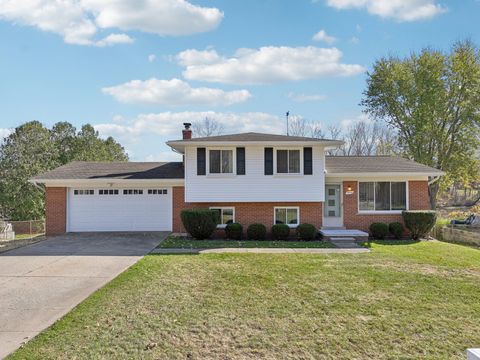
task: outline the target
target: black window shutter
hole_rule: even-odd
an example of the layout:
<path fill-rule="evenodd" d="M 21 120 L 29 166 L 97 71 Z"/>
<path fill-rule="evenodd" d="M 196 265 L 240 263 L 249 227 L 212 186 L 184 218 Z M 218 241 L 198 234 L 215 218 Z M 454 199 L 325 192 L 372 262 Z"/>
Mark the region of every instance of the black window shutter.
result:
<path fill-rule="evenodd" d="M 273 148 L 265 148 L 264 151 L 264 174 L 267 175 L 273 175 Z"/>
<path fill-rule="evenodd" d="M 305 147 L 304 150 L 304 175 L 311 175 L 313 174 L 313 170 L 312 151 L 312 147 Z"/>
<path fill-rule="evenodd" d="M 197 148 L 197 175 L 206 175 L 206 149 L 204 148 Z"/>
<path fill-rule="evenodd" d="M 237 147 L 236 150 L 236 167 L 237 175 L 245 175 L 245 148 L 243 147 Z"/>

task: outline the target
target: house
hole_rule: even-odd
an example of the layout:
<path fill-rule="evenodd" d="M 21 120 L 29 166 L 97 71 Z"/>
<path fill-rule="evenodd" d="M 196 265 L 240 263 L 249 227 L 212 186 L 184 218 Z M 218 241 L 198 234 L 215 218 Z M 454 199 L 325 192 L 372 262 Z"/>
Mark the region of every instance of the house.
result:
<path fill-rule="evenodd" d="M 183 130 L 183 139 L 166 142 L 173 150 L 183 155 L 183 162 L 73 162 L 36 177 L 32 181 L 46 187 L 46 229 L 48 236 L 70 232 L 111 231 L 163 231 L 184 232 L 180 217 L 181 209 L 196 207 L 208 207 L 219 211 L 222 226 L 230 222 L 238 222 L 244 225 L 259 222 L 270 228 L 274 223 L 285 223 L 293 228 L 300 223 L 310 223 L 319 228 L 327 227 L 367 230 L 371 223 L 401 221 L 401 212 L 406 209 L 415 210 L 429 209 L 428 181 L 444 174 L 439 170 L 398 157 L 380 156 L 325 156 L 325 151 L 340 146 L 342 141 L 292 136 L 252 133 L 193 138 L 188 122 Z"/>

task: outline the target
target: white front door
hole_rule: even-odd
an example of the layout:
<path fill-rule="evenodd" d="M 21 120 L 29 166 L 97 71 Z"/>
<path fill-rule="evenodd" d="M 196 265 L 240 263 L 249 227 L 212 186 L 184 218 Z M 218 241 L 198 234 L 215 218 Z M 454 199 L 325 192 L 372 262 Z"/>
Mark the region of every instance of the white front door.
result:
<path fill-rule="evenodd" d="M 343 212 L 341 200 L 342 198 L 342 184 L 325 184 L 325 197 L 323 219 L 323 227 L 343 227 Z"/>

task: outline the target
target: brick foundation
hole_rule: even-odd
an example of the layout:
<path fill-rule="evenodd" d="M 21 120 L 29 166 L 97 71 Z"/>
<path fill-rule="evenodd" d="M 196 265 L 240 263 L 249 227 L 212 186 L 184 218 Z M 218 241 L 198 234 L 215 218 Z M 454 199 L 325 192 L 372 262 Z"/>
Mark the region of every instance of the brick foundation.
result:
<path fill-rule="evenodd" d="M 63 187 L 47 187 L 45 194 L 45 203 L 46 225 L 46 234 L 47 236 L 64 234 L 66 231 L 66 212 L 67 192 L 67 188 Z"/>
<path fill-rule="evenodd" d="M 358 196 L 357 181 L 343 181 L 343 188 L 346 189 L 349 185 L 354 193 L 350 195 L 346 195 L 344 190 L 343 200 L 344 216 L 344 226 L 348 229 L 358 229 L 368 232 L 370 224 L 374 222 L 385 222 L 383 223 L 399 222 L 403 223 L 402 214 L 358 214 Z M 410 210 L 426 210 L 430 209 L 428 190 L 428 181 L 409 181 L 408 185 L 409 207 Z"/>
<path fill-rule="evenodd" d="M 250 202 L 222 203 L 184 203 L 184 187 L 173 187 L 173 232 L 185 232 L 180 216 L 181 209 L 194 208 L 207 208 L 213 206 L 230 206 L 235 207 L 235 221 L 241 223 L 246 229 L 249 224 L 256 223 L 262 223 L 267 227 L 267 231 L 271 230 L 274 220 L 274 207 L 279 206 L 298 206 L 300 209 L 300 223 L 310 223 L 314 225 L 319 229 L 322 225 L 322 202 L 281 202 L 277 203 L 269 202 L 264 202 L 254 203 Z"/>

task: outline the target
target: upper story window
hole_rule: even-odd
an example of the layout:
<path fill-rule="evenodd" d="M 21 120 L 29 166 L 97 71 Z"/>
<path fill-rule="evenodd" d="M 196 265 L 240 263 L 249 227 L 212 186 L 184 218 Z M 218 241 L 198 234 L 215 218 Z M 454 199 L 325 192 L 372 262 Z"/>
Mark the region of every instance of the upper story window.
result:
<path fill-rule="evenodd" d="M 233 150 L 213 149 L 209 151 L 209 174 L 233 174 Z"/>
<path fill-rule="evenodd" d="M 300 162 L 301 164 L 300 153 L 300 149 L 277 149 L 276 152 L 276 172 L 279 174 L 299 174 L 301 171 Z"/>
<path fill-rule="evenodd" d="M 359 211 L 395 211 L 406 210 L 407 206 L 407 199 L 406 182 L 359 182 Z"/>

